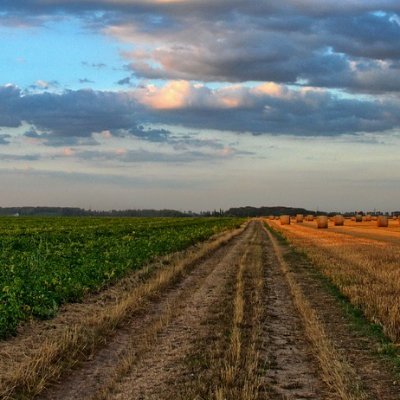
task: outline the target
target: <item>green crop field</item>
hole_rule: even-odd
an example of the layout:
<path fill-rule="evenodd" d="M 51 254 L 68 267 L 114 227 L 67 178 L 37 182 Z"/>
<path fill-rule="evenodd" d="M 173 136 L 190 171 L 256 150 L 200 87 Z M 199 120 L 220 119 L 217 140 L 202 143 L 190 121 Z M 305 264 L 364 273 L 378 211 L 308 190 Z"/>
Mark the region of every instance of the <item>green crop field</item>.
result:
<path fill-rule="evenodd" d="M 54 316 L 62 303 L 78 301 L 88 292 L 97 290 L 123 276 L 127 271 L 139 268 L 155 257 L 181 250 L 195 243 L 206 239 L 214 234 L 239 225 L 243 220 L 234 218 L 62 218 L 0 218 L 0 338 L 14 333 L 19 323 L 29 317 L 48 318 Z"/>

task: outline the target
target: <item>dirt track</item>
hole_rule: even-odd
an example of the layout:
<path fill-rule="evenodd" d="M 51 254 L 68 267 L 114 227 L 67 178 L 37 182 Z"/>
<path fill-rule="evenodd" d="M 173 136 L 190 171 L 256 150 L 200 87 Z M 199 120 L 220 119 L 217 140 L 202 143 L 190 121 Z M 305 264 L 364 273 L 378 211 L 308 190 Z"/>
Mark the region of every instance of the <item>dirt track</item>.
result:
<path fill-rule="evenodd" d="M 397 388 L 389 386 L 393 378 L 387 366 L 372 358 L 367 351 L 360 353 L 364 340 L 351 333 L 333 299 L 325 294 L 304 265 L 294 272 L 293 266 L 282 259 L 286 248 L 270 235 L 259 221 L 252 221 L 242 233 L 219 247 L 178 277 L 164 290 L 145 299 L 142 306 L 125 319 L 123 325 L 84 361 L 61 375 L 59 381 L 34 398 L 45 399 L 119 399 L 217 399 L 399 399 Z M 356 361 L 361 358 L 368 366 L 369 374 L 359 368 Z M 385 384 L 374 382 L 373 368 L 379 369 L 379 380 Z M 334 342 L 335 332 L 341 335 L 339 343 Z M 352 355 L 350 342 L 358 351 Z M 370 381 L 365 385 L 362 380 L 367 377 Z M 318 304 L 323 295 L 325 304 Z M 346 347 L 344 351 L 336 346 Z"/>

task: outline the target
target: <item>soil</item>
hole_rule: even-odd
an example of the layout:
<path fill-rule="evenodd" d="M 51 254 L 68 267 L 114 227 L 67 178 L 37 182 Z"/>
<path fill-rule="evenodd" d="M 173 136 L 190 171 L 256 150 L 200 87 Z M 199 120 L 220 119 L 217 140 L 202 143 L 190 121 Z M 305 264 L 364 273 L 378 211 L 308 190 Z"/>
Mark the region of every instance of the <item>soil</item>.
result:
<path fill-rule="evenodd" d="M 113 333 L 104 338 L 102 344 L 86 359 L 63 373 L 60 378 L 35 397 L 42 400 L 93 399 L 133 400 L 168 399 L 302 399 L 325 399 L 356 398 L 337 393 L 324 381 L 315 347 L 306 334 L 301 314 L 294 304 L 290 287 L 280 265 L 271 242 L 260 221 L 256 220 L 249 223 L 243 232 L 209 254 L 176 279 L 171 285 L 161 292 L 146 299 L 139 309 L 135 309 Z M 287 262 L 298 284 L 324 325 L 334 346 L 353 367 L 364 384 L 364 389 L 370 399 L 392 400 L 400 398 L 395 376 L 391 366 L 369 351 L 376 344 L 373 339 L 354 333 L 335 297 L 329 293 L 310 265 L 303 260 L 293 258 Z M 238 279 L 243 279 L 244 319 L 236 326 L 234 322 L 234 306 L 238 288 Z M 232 340 L 232 327 L 239 328 L 241 341 L 240 355 L 235 365 L 229 365 L 232 360 L 228 355 Z M 250 380 L 256 383 L 251 395 L 244 389 Z M 231 366 L 236 378 L 229 382 L 225 376 Z M 75 318 L 79 318 L 80 309 L 87 313 L 83 305 L 74 307 Z M 230 395 L 218 396 L 223 385 Z M 2 343 L 0 349 L 7 354 L 7 343 Z M 117 300 L 119 289 L 115 289 L 112 294 Z M 283 251 L 287 251 L 287 245 L 281 244 Z"/>

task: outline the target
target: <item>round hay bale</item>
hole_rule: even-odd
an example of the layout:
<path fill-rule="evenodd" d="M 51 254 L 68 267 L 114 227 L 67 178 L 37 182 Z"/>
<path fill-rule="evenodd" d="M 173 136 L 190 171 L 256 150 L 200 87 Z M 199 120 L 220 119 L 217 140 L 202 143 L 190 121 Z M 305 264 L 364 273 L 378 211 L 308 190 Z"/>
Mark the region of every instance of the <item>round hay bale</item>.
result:
<path fill-rule="evenodd" d="M 334 225 L 337 226 L 343 226 L 344 224 L 345 219 L 344 218 L 342 215 L 338 214 L 339 215 L 335 215 L 334 219 L 333 217 Z"/>
<path fill-rule="evenodd" d="M 303 223 L 304 216 L 302 215 L 304 214 L 297 214 L 296 217 L 296 223 Z"/>
<path fill-rule="evenodd" d="M 377 221 L 377 217 L 375 216 L 373 216 L 372 219 L 372 221 Z"/>
<path fill-rule="evenodd" d="M 306 218 L 307 221 L 312 221 L 310 222 L 314 221 L 314 216 L 312 215 L 307 215 Z"/>
<path fill-rule="evenodd" d="M 355 222 L 362 222 L 363 219 L 361 214 L 356 214 L 355 217 Z"/>
<path fill-rule="evenodd" d="M 372 220 L 372 216 L 369 214 L 365 216 L 365 220 L 368 222 L 370 222 Z"/>
<path fill-rule="evenodd" d="M 289 225 L 290 223 L 290 216 L 288 215 L 284 215 L 280 216 L 280 221 L 281 225 Z"/>
<path fill-rule="evenodd" d="M 377 221 L 377 227 L 388 227 L 388 217 L 384 216 L 378 216 Z"/>
<path fill-rule="evenodd" d="M 274 220 L 276 218 L 272 215 L 271 215 L 267 218 L 270 220 Z"/>
<path fill-rule="evenodd" d="M 328 217 L 326 216 L 318 216 L 317 219 L 317 228 L 320 229 L 324 229 L 328 228 Z"/>

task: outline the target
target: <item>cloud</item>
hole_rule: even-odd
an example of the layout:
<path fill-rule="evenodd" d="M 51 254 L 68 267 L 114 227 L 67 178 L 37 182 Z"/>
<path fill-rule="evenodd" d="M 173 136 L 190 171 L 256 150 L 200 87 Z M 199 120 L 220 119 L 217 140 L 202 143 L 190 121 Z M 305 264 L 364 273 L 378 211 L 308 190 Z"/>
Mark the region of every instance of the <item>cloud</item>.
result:
<path fill-rule="evenodd" d="M 128 131 L 128 134 L 137 138 L 143 141 L 155 144 L 161 144 L 168 145 L 176 151 L 183 151 L 202 148 L 221 151 L 224 150 L 225 146 L 220 138 L 215 138 L 209 139 L 199 138 L 199 135 L 195 133 L 175 134 L 166 129 L 162 129 L 146 128 L 140 125 Z M 236 149 L 235 151 L 236 155 L 238 152 Z"/>
<path fill-rule="evenodd" d="M 94 83 L 95 82 L 87 78 L 81 78 L 83 79 L 79 79 L 79 83 L 82 84 L 90 83 Z"/>
<path fill-rule="evenodd" d="M 127 78 L 124 78 L 118 81 L 117 82 L 118 85 L 130 85 L 131 81 L 130 77 L 125 77 Z"/>
<path fill-rule="evenodd" d="M 0 161 L 36 161 L 42 159 L 42 156 L 39 154 L 6 154 L 2 153 L 4 154 L 0 154 Z"/>
<path fill-rule="evenodd" d="M 398 63 L 400 56 L 400 4 L 397 0 L 365 1 L 352 0 L 346 1 L 289 0 L 282 2 L 235 0 L 93 0 L 79 1 L 62 0 L 42 1 L 4 0 L 0 6 L 4 20 L 13 19 L 29 22 L 36 17 L 40 19 L 59 18 L 79 18 L 88 29 L 113 37 L 132 45 L 132 50 L 124 50 L 121 54 L 126 60 L 127 66 L 137 78 L 151 79 L 190 80 L 209 82 L 273 81 L 279 83 L 294 84 L 305 81 L 307 85 L 331 88 L 339 88 L 350 91 L 373 92 L 400 91 L 400 83 Z M 83 61 L 82 65 L 100 70 L 108 65 L 102 62 Z M 129 84 L 129 79 L 120 79 L 119 84 Z"/>
<path fill-rule="evenodd" d="M 150 151 L 143 149 L 139 149 L 135 150 L 123 148 L 118 148 L 113 151 L 96 151 L 90 150 L 78 151 L 70 149 L 69 153 L 63 156 L 74 156 L 79 159 L 92 162 L 128 164 L 158 163 L 165 164 L 183 164 L 199 162 L 217 162 L 224 159 L 231 158 L 243 155 L 249 155 L 254 154 L 249 152 L 242 152 L 230 147 L 226 147 L 216 151 L 184 150 L 170 152 Z"/>
<path fill-rule="evenodd" d="M 0 88 L 0 127 L 20 127 L 24 122 L 33 127 L 24 136 L 43 141 L 48 145 L 68 147 L 85 144 L 93 145 L 98 143 L 93 134 L 108 131 L 114 136 L 135 136 L 146 141 L 163 142 L 178 146 L 183 144 L 166 129 L 153 129 L 142 127 L 157 124 L 172 126 L 179 125 L 188 129 L 209 129 L 260 134 L 274 134 L 320 136 L 328 136 L 366 132 L 380 132 L 400 128 L 399 101 L 395 99 L 345 98 L 335 95 L 331 91 L 309 87 L 295 90 L 275 83 L 265 83 L 252 87 L 241 85 L 233 85 L 212 89 L 204 85 L 181 81 L 167 83 L 160 87 L 149 85 L 122 92 L 85 90 L 69 91 L 56 94 L 47 92 L 31 94 L 23 93 L 19 88 L 9 85 Z"/>
<path fill-rule="evenodd" d="M 157 9 L 154 5 L 153 13 L 144 18 L 121 18 L 103 27 L 103 32 L 125 42 L 134 44 L 134 50 L 121 53 L 129 61 L 128 68 L 138 77 L 149 79 L 193 80 L 225 82 L 270 81 L 295 84 L 304 80 L 309 85 L 331 88 L 341 88 L 353 91 L 398 91 L 400 86 L 396 65 L 400 55 L 400 27 L 398 15 L 399 6 L 393 2 L 365 2 L 364 6 L 356 2 L 349 2 L 344 5 L 325 1 L 323 7 L 318 1 L 285 2 L 286 6 L 268 6 L 259 2 L 247 6 L 242 2 L 227 3 L 220 0 L 218 8 L 226 10 L 225 14 L 205 12 L 197 2 L 188 14 L 179 13 L 173 14 L 162 8 Z M 393 71 L 394 85 L 388 85 L 387 71 Z M 370 85 L 369 75 L 374 75 L 374 85 Z"/>
<path fill-rule="evenodd" d="M 213 90 L 202 85 L 179 82 L 175 84 L 171 82 L 160 88 L 152 86 L 141 88 L 136 92 L 136 99 L 148 107 L 147 112 L 151 120 L 194 128 L 204 128 L 263 134 L 276 134 L 318 136 L 330 136 L 363 132 L 383 131 L 399 127 L 400 120 L 396 111 L 398 101 L 382 101 L 353 98 L 342 98 L 326 90 L 310 88 L 304 88 L 300 90 L 292 90 L 285 86 L 272 83 L 265 83 L 255 87 L 236 85 Z"/>
<path fill-rule="evenodd" d="M 9 140 L 11 137 L 11 135 L 5 134 L 0 134 L 0 145 L 7 145 L 11 142 Z"/>
<path fill-rule="evenodd" d="M 99 63 L 92 63 L 85 61 L 83 61 L 82 64 L 83 66 L 92 68 L 97 69 L 103 69 L 107 67 L 107 65 L 106 64 L 101 62 Z"/>
<path fill-rule="evenodd" d="M 135 125 L 136 111 L 140 108 L 128 93 L 104 92 L 87 89 L 74 91 L 66 91 L 60 94 L 47 92 L 31 94 L 25 94 L 17 86 L 7 85 L 0 88 L 0 126 L 11 127 L 19 127 L 23 121 L 35 127 L 37 131 L 55 136 L 84 137 L 90 137 L 93 132 L 98 132 L 109 129 L 128 129 Z"/>

